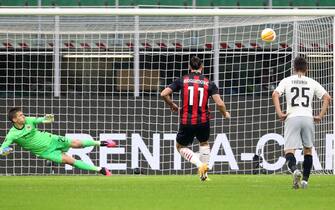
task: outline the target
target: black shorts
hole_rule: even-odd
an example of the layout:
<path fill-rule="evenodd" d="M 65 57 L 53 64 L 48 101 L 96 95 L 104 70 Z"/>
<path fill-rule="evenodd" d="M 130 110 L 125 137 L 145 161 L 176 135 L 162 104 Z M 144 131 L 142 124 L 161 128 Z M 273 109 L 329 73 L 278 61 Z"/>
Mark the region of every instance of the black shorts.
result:
<path fill-rule="evenodd" d="M 210 133 L 210 127 L 209 122 L 208 122 L 204 124 L 192 125 L 180 125 L 178 133 L 176 139 L 177 143 L 184 146 L 187 146 L 193 143 L 194 137 L 196 137 L 197 138 L 199 142 L 204 142 L 208 141 Z"/>

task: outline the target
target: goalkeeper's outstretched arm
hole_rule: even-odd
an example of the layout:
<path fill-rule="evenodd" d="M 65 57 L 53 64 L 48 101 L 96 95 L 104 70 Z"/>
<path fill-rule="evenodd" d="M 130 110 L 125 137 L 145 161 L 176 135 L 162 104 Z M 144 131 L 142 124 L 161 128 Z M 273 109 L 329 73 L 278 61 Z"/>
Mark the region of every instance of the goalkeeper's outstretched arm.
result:
<path fill-rule="evenodd" d="M 13 140 L 9 138 L 6 138 L 2 145 L 0 147 L 0 155 L 5 156 L 9 154 L 13 149 L 9 147 L 13 142 Z"/>
<path fill-rule="evenodd" d="M 54 115 L 52 114 L 47 114 L 43 117 L 36 118 L 35 123 L 35 124 L 44 123 L 50 123 L 54 122 Z"/>

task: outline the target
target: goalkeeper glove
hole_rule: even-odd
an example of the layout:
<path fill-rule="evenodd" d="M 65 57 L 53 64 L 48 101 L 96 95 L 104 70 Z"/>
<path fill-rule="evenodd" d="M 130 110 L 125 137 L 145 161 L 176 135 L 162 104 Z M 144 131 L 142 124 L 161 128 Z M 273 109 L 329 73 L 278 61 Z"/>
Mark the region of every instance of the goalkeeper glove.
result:
<path fill-rule="evenodd" d="M 44 118 L 45 120 L 45 122 L 49 122 L 50 123 L 54 122 L 54 115 L 52 114 L 46 114 Z"/>
<path fill-rule="evenodd" d="M 9 147 L 5 147 L 7 148 L 0 149 L 0 155 L 5 156 L 7 156 L 13 149 Z"/>

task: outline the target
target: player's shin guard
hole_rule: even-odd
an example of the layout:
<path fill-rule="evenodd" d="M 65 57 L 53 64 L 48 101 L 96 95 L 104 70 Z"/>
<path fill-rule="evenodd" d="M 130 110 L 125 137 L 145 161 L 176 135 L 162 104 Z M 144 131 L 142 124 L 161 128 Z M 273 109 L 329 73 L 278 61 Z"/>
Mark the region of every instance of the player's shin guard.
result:
<path fill-rule="evenodd" d="M 293 153 L 287 153 L 285 156 L 287 165 L 290 170 L 292 173 L 297 169 L 296 164 L 296 159 Z"/>
<path fill-rule="evenodd" d="M 184 158 L 194 164 L 198 167 L 199 167 L 203 164 L 202 163 L 199 158 L 195 155 L 193 151 L 187 148 L 181 148 L 179 151 L 179 152 L 183 158 Z"/>
<path fill-rule="evenodd" d="M 96 146 L 100 145 L 100 142 L 99 141 L 95 141 L 90 139 L 84 139 L 86 140 L 81 140 L 82 144 L 83 147 Z"/>
<path fill-rule="evenodd" d="M 73 165 L 75 167 L 83 170 L 98 171 L 99 171 L 99 168 L 93 165 L 90 165 L 80 160 L 76 160 Z"/>
<path fill-rule="evenodd" d="M 208 145 L 204 145 L 206 146 L 200 146 L 199 149 L 200 156 L 199 158 L 202 163 L 207 163 L 207 164 L 209 163 L 210 155 L 210 146 Z"/>
<path fill-rule="evenodd" d="M 310 173 L 312 167 L 313 161 L 312 155 L 304 155 L 303 170 L 303 180 L 308 181 Z"/>

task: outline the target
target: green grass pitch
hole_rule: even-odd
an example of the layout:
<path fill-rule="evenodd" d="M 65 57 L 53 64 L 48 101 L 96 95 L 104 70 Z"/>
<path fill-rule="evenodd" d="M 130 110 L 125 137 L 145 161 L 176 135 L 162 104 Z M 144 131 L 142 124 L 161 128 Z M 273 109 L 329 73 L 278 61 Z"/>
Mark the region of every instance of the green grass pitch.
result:
<path fill-rule="evenodd" d="M 320 176 L 312 175 L 307 190 L 291 190 L 291 176 L 287 175 L 210 175 L 211 180 L 206 182 L 200 182 L 197 176 L 134 176 L 117 175 L 110 177 L 92 176 L 0 176 L 0 210 L 7 210 L 82 210 L 103 210 L 107 209 L 118 210 L 198 210 L 290 210 L 335 210 L 335 176 L 327 175 Z"/>

